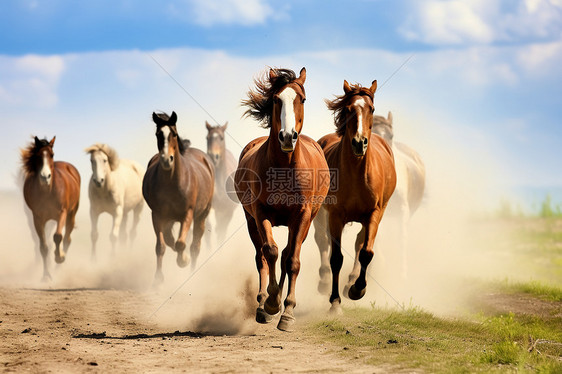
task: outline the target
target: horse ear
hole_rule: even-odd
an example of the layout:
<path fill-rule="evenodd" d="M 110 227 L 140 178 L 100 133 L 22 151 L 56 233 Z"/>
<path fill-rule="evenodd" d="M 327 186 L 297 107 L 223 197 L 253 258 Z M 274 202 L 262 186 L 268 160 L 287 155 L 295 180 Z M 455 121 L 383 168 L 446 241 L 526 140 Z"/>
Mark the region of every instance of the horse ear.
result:
<path fill-rule="evenodd" d="M 49 143 L 50 147 L 53 148 L 55 142 L 56 136 L 53 136 L 53 137 Z"/>
<path fill-rule="evenodd" d="M 177 116 L 175 112 L 176 111 L 173 111 L 170 117 L 169 121 L 171 125 L 175 125 L 177 121 Z"/>
<path fill-rule="evenodd" d="M 391 112 L 389 111 L 387 116 L 387 120 L 390 124 L 391 126 L 393 123 L 393 116 Z"/>
<path fill-rule="evenodd" d="M 351 92 L 351 88 L 348 82 L 346 81 L 348 80 L 344 80 L 343 87 L 344 93 L 347 94 L 350 92 Z"/>
<path fill-rule="evenodd" d="M 269 80 L 272 81 L 276 79 L 277 77 L 278 76 L 276 71 L 272 68 L 270 68 L 269 73 Z"/>
<path fill-rule="evenodd" d="M 160 122 L 159 123 L 160 119 L 156 113 L 157 112 L 153 112 L 152 117 L 154 123 L 158 125 Z"/>
<path fill-rule="evenodd" d="M 222 131 L 226 131 L 226 130 L 228 126 L 228 121 L 222 126 L 221 127 Z"/>
<path fill-rule="evenodd" d="M 304 66 L 300 71 L 299 76 L 296 81 L 301 85 L 304 85 L 304 83 L 306 79 L 306 69 Z"/>
<path fill-rule="evenodd" d="M 212 128 L 212 126 L 207 122 L 209 121 L 205 121 L 205 123 L 206 129 L 210 131 Z"/>
<path fill-rule="evenodd" d="M 34 138 L 35 146 L 38 147 L 40 146 L 40 140 L 36 135 Z"/>
<path fill-rule="evenodd" d="M 377 80 L 374 80 L 372 83 L 372 84 L 369 90 L 374 94 L 377 88 Z"/>

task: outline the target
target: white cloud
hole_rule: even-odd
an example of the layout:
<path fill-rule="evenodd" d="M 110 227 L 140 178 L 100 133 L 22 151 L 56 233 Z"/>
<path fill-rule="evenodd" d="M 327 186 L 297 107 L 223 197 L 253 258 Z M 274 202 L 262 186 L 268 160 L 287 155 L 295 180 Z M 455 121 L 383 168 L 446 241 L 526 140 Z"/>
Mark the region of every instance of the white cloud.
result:
<path fill-rule="evenodd" d="M 59 56 L 45 56 L 29 55 L 16 58 L 4 58 L 0 59 L 0 68 L 5 74 L 5 79 L 0 80 L 0 105 L 5 104 L 12 106 L 24 105 L 45 108 L 50 108 L 57 104 L 58 100 L 57 89 L 60 78 L 65 68 L 64 59 Z"/>
<path fill-rule="evenodd" d="M 258 24 L 262 24 L 274 14 L 273 9 L 269 6 L 265 0 L 188 0 L 188 11 L 183 11 L 184 7 L 180 4 L 176 4 L 172 5 L 171 11 L 184 19 L 186 13 L 192 14 L 189 19 L 200 25 L 207 26 L 211 26 L 219 24 L 238 24 L 246 26 Z"/>
<path fill-rule="evenodd" d="M 431 0 L 424 2 L 412 2 L 411 7 L 413 12 L 398 30 L 408 40 L 423 42 L 432 45 L 463 45 L 486 44 L 494 42 L 517 42 L 522 39 L 543 40 L 558 40 L 562 31 L 562 2 L 558 0 L 520 0 L 516 1 L 502 0 L 495 1 L 477 0 L 459 0 L 445 1 Z"/>

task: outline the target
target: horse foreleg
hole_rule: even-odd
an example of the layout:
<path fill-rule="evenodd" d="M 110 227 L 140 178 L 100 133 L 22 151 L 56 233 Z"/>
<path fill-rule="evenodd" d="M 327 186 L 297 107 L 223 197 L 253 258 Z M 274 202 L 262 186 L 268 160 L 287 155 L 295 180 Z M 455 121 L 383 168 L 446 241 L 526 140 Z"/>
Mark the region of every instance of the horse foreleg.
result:
<path fill-rule="evenodd" d="M 59 264 L 64 262 L 65 258 L 65 254 L 60 245 L 63 239 L 62 232 L 63 227 L 66 225 L 67 211 L 66 209 L 63 209 L 60 214 L 57 223 L 56 231 L 53 237 L 54 242 L 56 247 L 55 250 L 55 262 Z"/>
<path fill-rule="evenodd" d="M 311 223 L 311 211 L 305 210 L 298 219 L 291 223 L 289 227 L 288 247 L 284 249 L 282 256 L 282 271 L 279 289 L 283 290 L 284 276 L 285 272 L 288 279 L 288 285 L 287 296 L 284 302 L 284 310 L 277 327 L 281 331 L 292 331 L 295 320 L 294 315 L 294 309 L 296 305 L 296 283 L 298 275 L 300 271 L 300 257 L 301 247 L 308 234 Z"/>
<path fill-rule="evenodd" d="M 360 264 L 360 272 L 358 277 L 349 289 L 348 294 L 349 298 L 353 300 L 357 300 L 363 297 L 366 291 L 366 280 L 367 268 L 371 261 L 374 255 L 373 248 L 382 212 L 377 209 L 371 216 L 370 221 L 364 224 L 365 232 L 365 239 L 362 247 L 359 252 L 358 261 Z"/>
<path fill-rule="evenodd" d="M 156 216 L 153 211 L 152 216 L 153 225 L 156 236 L 156 244 L 155 249 L 157 260 L 155 277 L 154 282 L 154 286 L 158 285 L 162 283 L 164 278 L 162 271 L 162 260 L 166 249 L 166 245 L 164 241 L 164 237 L 163 230 L 165 225 L 161 218 Z"/>
<path fill-rule="evenodd" d="M 265 301 L 264 308 L 265 312 L 271 315 L 275 315 L 280 311 L 281 305 L 281 300 L 280 289 L 276 277 L 276 264 L 278 256 L 278 248 L 273 238 L 272 231 L 272 226 L 270 222 L 261 211 L 258 211 L 256 222 L 257 230 L 261 238 L 262 244 L 261 251 L 267 262 L 269 281 L 267 288 L 268 297 Z"/>
<path fill-rule="evenodd" d="M 113 217 L 113 221 L 112 230 L 110 235 L 110 239 L 112 247 L 112 255 L 115 255 L 115 250 L 117 241 L 119 236 L 121 224 L 122 224 L 124 212 L 123 205 L 120 204 L 116 206 L 115 211 Z"/>
<path fill-rule="evenodd" d="M 119 236 L 119 243 L 122 248 L 124 248 L 127 242 L 127 228 L 129 212 L 123 211 L 123 216 L 120 227 Z"/>
<path fill-rule="evenodd" d="M 352 286 L 359 276 L 361 268 L 359 260 L 359 254 L 365 242 L 366 234 L 365 236 L 366 231 L 364 226 L 362 226 L 360 231 L 357 235 L 354 246 L 355 252 L 355 256 L 352 270 L 349 275 L 347 284 L 344 288 L 343 293 L 346 297 L 348 295 L 350 287 Z"/>
<path fill-rule="evenodd" d="M 47 260 L 48 250 L 45 237 L 45 224 L 46 222 L 35 215 L 33 215 L 33 221 L 34 225 L 39 241 L 39 247 L 41 255 L 43 262 L 43 276 L 42 281 L 45 282 L 51 280 L 51 276 L 48 270 Z"/>
<path fill-rule="evenodd" d="M 97 241 L 99 237 L 98 226 L 99 212 L 94 209 L 90 208 L 91 230 L 91 240 L 92 244 L 91 255 L 91 259 L 94 260 L 96 259 L 96 253 Z"/>
<path fill-rule="evenodd" d="M 264 308 L 264 304 L 267 297 L 267 292 L 266 288 L 268 276 L 268 268 L 266 260 L 262 250 L 263 243 L 258 231 L 256 223 L 254 218 L 244 210 L 246 218 L 248 230 L 251 239 L 256 251 L 255 260 L 259 276 L 259 289 L 257 297 L 258 307 L 256 311 L 256 321 L 259 323 L 268 323 L 272 321 L 273 317 L 265 312 Z"/>
<path fill-rule="evenodd" d="M 202 238 L 205 232 L 205 223 L 206 217 L 201 216 L 194 219 L 193 228 L 193 236 L 192 243 L 190 248 L 190 252 L 192 259 L 192 268 L 194 271 L 200 251 L 201 243 Z"/>
<path fill-rule="evenodd" d="M 225 240 L 227 233 L 228 226 L 233 216 L 234 210 L 229 207 L 224 206 L 221 210 L 216 212 L 217 220 L 217 235 L 219 243 L 222 244 Z"/>
<path fill-rule="evenodd" d="M 182 222 L 180 222 L 180 230 L 179 234 L 178 239 L 175 244 L 174 249 L 177 253 L 177 259 L 176 261 L 179 267 L 185 267 L 189 264 L 190 260 L 189 256 L 185 251 L 186 246 L 186 242 L 189 229 L 193 220 L 193 209 L 188 209 L 186 216 Z"/>
<path fill-rule="evenodd" d="M 140 217 L 143 207 L 143 202 L 141 199 L 141 202 L 136 206 L 135 207 L 133 211 L 133 223 L 130 231 L 129 242 L 129 246 L 132 247 L 133 243 L 136 238 L 137 234 L 137 228 L 140 221 Z"/>
<path fill-rule="evenodd" d="M 344 224 L 339 216 L 335 213 L 329 215 L 329 227 L 331 239 L 331 245 L 330 264 L 332 275 L 332 288 L 330 298 L 329 300 L 331 304 L 330 313 L 341 314 L 341 300 L 339 292 L 339 276 L 343 262 L 343 257 L 341 249 L 341 240 Z"/>
<path fill-rule="evenodd" d="M 322 294 L 329 295 L 331 282 L 330 275 L 330 269 L 329 256 L 330 246 L 328 222 L 328 215 L 326 210 L 322 207 L 313 222 L 314 224 L 314 237 L 319 249 L 320 255 L 320 264 L 319 273 L 320 279 L 318 285 L 318 291 Z"/>

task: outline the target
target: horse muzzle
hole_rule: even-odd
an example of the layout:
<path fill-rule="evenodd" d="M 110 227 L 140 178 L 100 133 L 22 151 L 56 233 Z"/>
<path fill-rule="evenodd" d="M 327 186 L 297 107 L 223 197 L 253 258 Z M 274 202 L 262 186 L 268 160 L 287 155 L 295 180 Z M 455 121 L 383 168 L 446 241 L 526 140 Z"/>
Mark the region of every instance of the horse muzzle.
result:
<path fill-rule="evenodd" d="M 361 139 L 352 138 L 351 142 L 352 150 L 355 156 L 360 157 L 364 156 L 367 150 L 368 146 L 368 139 L 365 137 Z"/>
<path fill-rule="evenodd" d="M 50 174 L 46 175 L 40 175 L 40 179 L 39 177 L 40 183 L 41 185 L 46 186 L 50 185 L 52 176 L 53 175 Z"/>
<path fill-rule="evenodd" d="M 93 181 L 95 186 L 99 188 L 101 188 L 104 184 L 105 180 L 103 177 L 102 179 L 92 178 Z"/>
<path fill-rule="evenodd" d="M 278 135 L 281 148 L 282 152 L 289 153 L 294 151 L 299 135 L 298 132 L 297 132 L 293 130 L 292 133 L 291 133 L 281 130 Z"/>
<path fill-rule="evenodd" d="M 172 155 L 169 156 L 165 155 L 161 155 L 159 159 L 160 164 L 163 169 L 165 170 L 169 170 L 172 168 L 174 160 L 174 156 Z"/>

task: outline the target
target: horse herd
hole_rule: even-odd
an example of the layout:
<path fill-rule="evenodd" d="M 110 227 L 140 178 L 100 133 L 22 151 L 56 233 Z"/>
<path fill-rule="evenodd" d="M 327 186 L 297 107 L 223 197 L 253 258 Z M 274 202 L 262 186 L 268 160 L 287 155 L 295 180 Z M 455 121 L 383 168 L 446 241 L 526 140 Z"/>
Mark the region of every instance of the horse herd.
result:
<path fill-rule="evenodd" d="M 387 206 L 398 213 L 403 262 L 402 271 L 406 276 L 406 222 L 421 203 L 425 185 L 425 169 L 419 155 L 406 145 L 393 141 L 392 114 L 386 118 L 374 115 L 374 96 L 377 86 L 376 79 L 369 88 L 343 81 L 344 94 L 325 103 L 334 114 L 336 131 L 316 141 L 303 134 L 306 71 L 303 67 L 298 76 L 290 69 L 272 69 L 254 81 L 255 86 L 241 103 L 248 108 L 244 115 L 255 118 L 270 134 L 253 140 L 241 152 L 237 165 L 234 157 L 225 147 L 226 126 L 212 126 L 207 123 L 207 153 L 195 148 L 177 133 L 177 114 L 153 113 L 158 151 L 151 159 L 145 171 L 138 163 L 118 158 L 117 153 L 106 144 L 95 144 L 84 150 L 90 155 L 92 170 L 89 186 L 92 256 L 96 255 L 98 216 L 105 211 L 114 216 L 110 237 L 113 251 L 118 240 L 125 241 L 128 212 L 134 212 L 130 240 L 134 239 L 137 225 L 145 201 L 151 210 L 156 242 L 156 266 L 155 283 L 163 282 L 162 259 L 167 246 L 175 250 L 179 267 L 195 266 L 209 213 L 214 210 L 219 241 L 224 241 L 228 224 L 237 206 L 225 188 L 227 179 L 233 175 L 235 192 L 244 210 L 249 236 L 255 248 L 255 258 L 259 279 L 257 322 L 268 323 L 282 311 L 277 328 L 286 331 L 292 330 L 295 320 L 294 316 L 296 280 L 300 270 L 301 247 L 313 222 L 321 259 L 319 292 L 330 293 L 331 312 L 341 313 L 339 275 L 343 261 L 341 241 L 343 228 L 348 222 L 358 222 L 363 226 L 355 242 L 355 264 L 342 293 L 354 301 L 365 295 L 367 268 L 373 257 L 376 233 Z M 55 243 L 55 261 L 62 264 L 69 247 L 80 195 L 80 176 L 75 167 L 66 162 L 53 160 L 55 137 L 50 140 L 36 138 L 21 152 L 24 176 L 24 199 L 31 211 L 43 261 L 43 280 L 50 279 L 46 258 L 48 252 L 44 224 L 49 220 L 56 220 Z M 281 253 L 279 282 L 275 272 L 279 251 L 271 231 L 274 226 L 288 226 L 288 241 Z M 188 254 L 186 250 L 186 239 L 191 226 L 193 236 Z M 286 278 L 288 285 L 283 309 L 281 301 Z M 177 221 L 181 225 L 175 238 L 172 228 Z"/>

